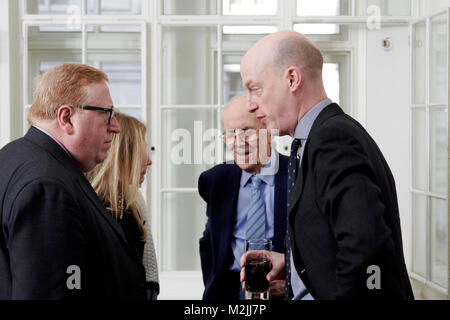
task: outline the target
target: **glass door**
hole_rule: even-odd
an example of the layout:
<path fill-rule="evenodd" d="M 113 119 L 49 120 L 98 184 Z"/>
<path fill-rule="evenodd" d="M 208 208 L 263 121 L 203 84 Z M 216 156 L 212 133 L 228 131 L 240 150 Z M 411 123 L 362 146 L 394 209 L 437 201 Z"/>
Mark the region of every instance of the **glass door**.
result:
<path fill-rule="evenodd" d="M 412 213 L 412 277 L 443 295 L 448 296 L 449 279 L 448 244 L 448 128 L 449 121 L 448 112 L 449 96 L 448 92 L 449 78 L 449 10 L 447 10 L 411 24 L 411 72 L 412 76 L 411 87 L 411 179 Z"/>

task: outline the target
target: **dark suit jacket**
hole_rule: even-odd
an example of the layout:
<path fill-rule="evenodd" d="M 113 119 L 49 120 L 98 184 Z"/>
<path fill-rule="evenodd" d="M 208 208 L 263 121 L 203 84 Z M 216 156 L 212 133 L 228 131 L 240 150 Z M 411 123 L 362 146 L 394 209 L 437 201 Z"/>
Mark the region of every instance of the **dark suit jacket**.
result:
<path fill-rule="evenodd" d="M 414 299 L 404 260 L 398 207 L 395 184 L 392 174 L 381 152 L 374 141 L 359 123 L 343 113 L 338 105 L 332 104 L 323 110 L 314 123 L 305 146 L 302 162 L 293 194 L 292 204 L 288 211 L 288 223 L 295 266 L 307 288 L 315 299 L 365 299 L 370 298 L 393 299 Z M 380 268 L 381 289 L 369 290 L 366 282 L 374 284 L 373 278 L 369 279 L 373 272 L 368 273 L 367 268 L 373 264 Z"/>
<path fill-rule="evenodd" d="M 0 299 L 39 299 L 84 298 L 145 299 L 145 271 L 137 254 L 128 243 L 121 227 L 106 211 L 93 189 L 74 161 L 56 142 L 33 126 L 24 137 L 5 146 L 0 153 Z M 76 283 L 76 272 L 67 269 L 71 266 L 78 266 L 80 271 L 81 289 L 69 290 L 67 284 Z"/>
<path fill-rule="evenodd" d="M 238 299 L 240 286 L 239 275 L 232 275 L 229 270 L 234 259 L 231 247 L 232 233 L 236 222 L 237 206 L 242 170 L 235 164 L 221 164 L 201 174 L 198 183 L 198 189 L 201 196 L 207 204 L 207 211 L 208 221 L 203 236 L 200 240 L 200 254 L 203 277 L 205 288 L 203 299 L 208 300 L 233 300 Z M 273 251 L 284 252 L 284 243 L 286 234 L 287 198 L 287 168 L 288 158 L 280 154 L 279 169 L 275 177 L 274 222 L 274 228 Z"/>

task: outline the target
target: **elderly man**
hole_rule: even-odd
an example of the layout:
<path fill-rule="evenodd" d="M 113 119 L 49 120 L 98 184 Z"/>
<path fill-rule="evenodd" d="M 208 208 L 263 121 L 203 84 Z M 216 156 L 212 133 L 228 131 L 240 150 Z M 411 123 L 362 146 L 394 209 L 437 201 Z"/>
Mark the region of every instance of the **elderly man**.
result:
<path fill-rule="evenodd" d="M 35 299 L 94 298 L 145 299 L 145 290 L 139 285 L 145 282 L 145 272 L 137 254 L 132 250 L 119 224 L 109 215 L 105 213 L 105 208 L 83 174 L 93 169 L 95 165 L 103 161 L 110 147 L 113 134 L 118 134 L 120 129 L 114 114 L 113 103 L 106 83 L 108 79 L 104 72 L 85 65 L 67 64 L 51 69 L 40 77 L 35 92 L 35 99 L 29 111 L 28 120 L 32 126 L 24 137 L 5 146 L 0 153 L 0 299 Z"/>
<path fill-rule="evenodd" d="M 287 297 L 297 299 L 366 299 L 371 298 L 394 299 L 414 299 L 404 260 L 398 207 L 394 180 L 388 165 L 376 144 L 362 126 L 342 111 L 340 107 L 327 98 L 322 79 L 323 58 L 316 46 L 304 36 L 292 31 L 283 31 L 265 37 L 252 47 L 242 60 L 241 71 L 244 85 L 248 92 L 248 110 L 270 129 L 279 129 L 280 135 L 288 134 L 294 138 L 289 162 L 288 187 L 288 236 L 286 260 L 281 255 L 273 254 L 273 269 L 267 278 L 272 279 L 277 276 L 279 271 L 286 271 Z"/>
<path fill-rule="evenodd" d="M 275 150 L 271 150 L 271 137 L 253 114 L 246 112 L 246 96 L 241 96 L 232 100 L 226 108 L 223 117 L 225 132 L 225 141 L 235 160 L 233 164 L 221 164 L 201 174 L 198 183 L 199 193 L 206 203 L 208 220 L 203 236 L 200 240 L 200 255 L 205 288 L 203 300 L 237 300 L 241 297 L 239 277 L 241 257 L 244 253 L 245 239 L 264 238 L 273 239 L 273 251 L 284 252 L 284 242 L 286 230 L 286 209 L 287 157 L 278 154 Z M 284 295 L 284 282 L 272 282 L 271 297 Z"/>

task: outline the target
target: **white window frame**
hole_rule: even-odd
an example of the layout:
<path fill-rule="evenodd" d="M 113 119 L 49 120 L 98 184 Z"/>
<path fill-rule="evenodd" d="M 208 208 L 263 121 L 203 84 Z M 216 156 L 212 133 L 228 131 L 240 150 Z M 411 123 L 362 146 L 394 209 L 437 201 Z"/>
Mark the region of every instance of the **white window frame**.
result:
<path fill-rule="evenodd" d="M 448 260 L 447 289 L 432 281 L 431 268 L 431 213 L 430 211 L 431 199 L 435 199 L 448 201 L 448 190 L 446 194 L 430 192 L 430 112 L 433 108 L 446 107 L 448 113 L 450 101 L 449 94 L 446 103 L 432 103 L 430 97 L 430 43 L 431 29 L 430 31 L 431 20 L 435 17 L 446 15 L 447 21 L 447 66 L 449 70 L 447 72 L 447 85 L 449 84 L 450 66 L 450 7 L 448 9 L 429 16 L 425 18 L 417 19 L 411 22 L 410 27 L 410 65 L 411 75 L 410 90 L 411 94 L 410 99 L 410 127 L 411 131 L 410 135 L 411 139 L 410 143 L 411 147 L 410 166 L 411 188 L 410 186 L 411 198 L 411 213 L 412 217 L 411 222 L 412 226 L 411 243 L 413 243 L 414 231 L 414 195 L 426 196 L 426 216 L 425 237 L 426 241 L 425 245 L 426 251 L 426 273 L 425 278 L 413 271 L 413 265 L 411 265 L 410 277 L 419 283 L 423 286 L 422 290 L 422 294 L 426 296 L 429 295 L 435 298 L 445 298 L 450 299 L 449 289 L 450 287 L 450 259 Z M 414 176 L 413 167 L 414 160 L 413 145 L 413 110 L 417 108 L 425 108 L 426 116 L 425 123 L 426 129 L 426 136 L 425 140 L 426 148 L 425 153 L 427 156 L 426 160 L 427 180 L 426 190 L 421 190 L 414 188 L 412 176 Z M 415 85 L 414 72 L 414 47 L 412 42 L 414 39 L 414 25 L 425 22 L 426 27 L 425 60 L 425 70 L 426 74 L 425 79 L 425 102 L 420 104 L 414 103 L 414 89 Z M 450 220 L 448 218 L 447 232 L 447 236 L 449 240 Z M 414 261 L 414 250 L 412 250 L 412 261 Z M 447 211 L 447 217 L 449 212 L 450 207 Z M 450 241 L 447 246 L 450 248 Z"/>

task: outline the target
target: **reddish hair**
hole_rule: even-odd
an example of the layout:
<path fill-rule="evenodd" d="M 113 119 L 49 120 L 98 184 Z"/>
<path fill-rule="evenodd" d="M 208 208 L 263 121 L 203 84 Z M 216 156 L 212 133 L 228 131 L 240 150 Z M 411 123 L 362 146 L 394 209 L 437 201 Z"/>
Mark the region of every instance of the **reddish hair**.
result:
<path fill-rule="evenodd" d="M 52 120 L 56 118 L 58 109 L 64 105 L 84 105 L 87 92 L 85 87 L 92 83 L 105 82 L 109 81 L 108 77 L 103 71 L 87 65 L 79 64 L 64 64 L 53 68 L 37 78 L 36 87 L 34 94 L 34 101 L 28 113 L 27 118 L 30 124 L 37 120 Z"/>

